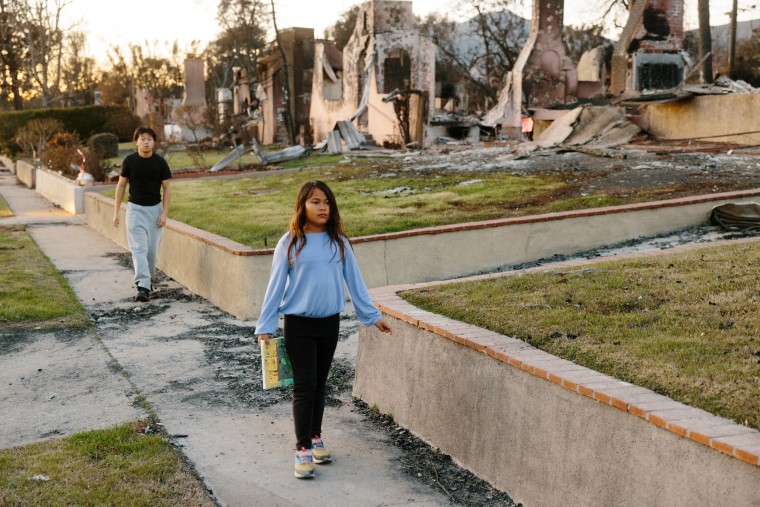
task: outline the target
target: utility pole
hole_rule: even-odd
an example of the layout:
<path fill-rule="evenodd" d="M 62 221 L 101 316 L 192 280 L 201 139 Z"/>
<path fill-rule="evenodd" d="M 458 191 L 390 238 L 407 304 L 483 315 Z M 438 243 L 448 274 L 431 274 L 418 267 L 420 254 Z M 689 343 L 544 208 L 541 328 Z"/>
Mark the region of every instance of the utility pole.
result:
<path fill-rule="evenodd" d="M 709 0 L 698 0 L 699 34 L 699 58 L 704 60 L 702 71 L 703 82 L 710 84 L 713 82 L 712 57 L 704 58 L 712 52 L 711 45 L 711 39 L 709 13 Z"/>
<path fill-rule="evenodd" d="M 727 71 L 729 78 L 733 79 L 734 77 L 735 62 L 736 42 L 737 20 L 738 0 L 733 0 L 732 5 L 732 9 L 730 15 L 730 25 L 729 44 L 728 67 Z"/>

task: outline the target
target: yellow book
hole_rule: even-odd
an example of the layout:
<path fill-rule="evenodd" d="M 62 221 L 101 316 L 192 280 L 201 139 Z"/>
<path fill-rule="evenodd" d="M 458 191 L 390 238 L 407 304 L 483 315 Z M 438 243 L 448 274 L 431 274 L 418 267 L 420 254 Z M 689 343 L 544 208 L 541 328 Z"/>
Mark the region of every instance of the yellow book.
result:
<path fill-rule="evenodd" d="M 293 373 L 284 342 L 284 338 L 279 337 L 277 338 L 270 338 L 268 345 L 264 341 L 260 342 L 262 363 L 262 371 L 263 389 L 268 389 L 293 384 Z"/>

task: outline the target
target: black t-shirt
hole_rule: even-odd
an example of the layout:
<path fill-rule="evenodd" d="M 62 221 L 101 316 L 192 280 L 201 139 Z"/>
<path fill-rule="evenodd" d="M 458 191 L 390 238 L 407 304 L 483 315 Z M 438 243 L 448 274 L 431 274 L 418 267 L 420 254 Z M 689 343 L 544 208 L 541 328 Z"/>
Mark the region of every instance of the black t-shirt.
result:
<path fill-rule="evenodd" d="M 129 203 L 145 206 L 152 206 L 161 203 L 161 182 L 172 177 L 171 171 L 167 163 L 161 156 L 154 154 L 147 158 L 142 157 L 136 152 L 129 155 L 124 159 L 120 175 L 129 180 Z"/>

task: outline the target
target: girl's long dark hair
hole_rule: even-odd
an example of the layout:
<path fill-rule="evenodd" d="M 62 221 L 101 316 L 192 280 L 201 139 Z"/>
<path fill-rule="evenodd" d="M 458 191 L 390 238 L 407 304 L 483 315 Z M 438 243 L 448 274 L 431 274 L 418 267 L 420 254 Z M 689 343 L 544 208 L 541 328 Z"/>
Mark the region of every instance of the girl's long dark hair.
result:
<path fill-rule="evenodd" d="M 342 263 L 345 256 L 345 246 L 344 241 L 347 237 L 343 230 L 342 223 L 334 194 L 327 184 L 321 181 L 311 181 L 306 183 L 300 188 L 295 202 L 294 213 L 289 226 L 290 237 L 287 250 L 288 254 L 288 264 L 292 267 L 295 259 L 305 246 L 307 239 L 303 229 L 306 222 L 306 203 L 314 189 L 321 189 L 325 194 L 329 202 L 330 216 L 325 228 L 332 243 L 337 244 L 340 250 L 340 259 Z"/>

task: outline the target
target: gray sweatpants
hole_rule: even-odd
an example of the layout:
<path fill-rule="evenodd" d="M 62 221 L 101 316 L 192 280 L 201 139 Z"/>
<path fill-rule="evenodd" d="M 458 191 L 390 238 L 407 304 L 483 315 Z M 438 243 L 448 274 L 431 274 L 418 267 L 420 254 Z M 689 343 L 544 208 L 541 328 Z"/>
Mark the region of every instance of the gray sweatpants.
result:
<path fill-rule="evenodd" d="M 163 228 L 158 227 L 157 223 L 163 209 L 161 203 L 151 206 L 143 206 L 134 204 L 130 202 L 127 206 L 126 223 L 128 243 L 131 254 L 135 272 L 134 281 L 137 286 L 152 290 L 151 279 L 155 274 L 155 269 L 158 247 L 163 234 Z"/>

